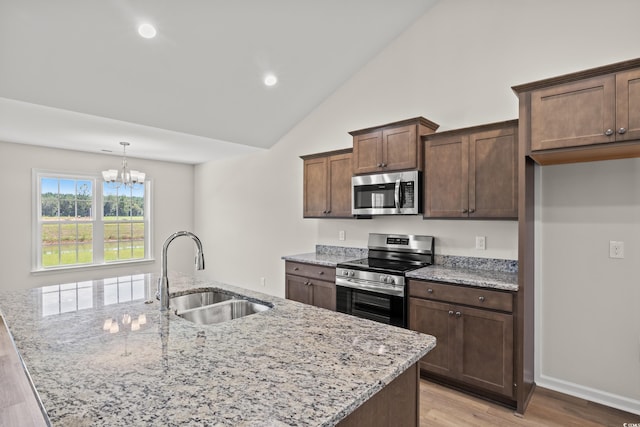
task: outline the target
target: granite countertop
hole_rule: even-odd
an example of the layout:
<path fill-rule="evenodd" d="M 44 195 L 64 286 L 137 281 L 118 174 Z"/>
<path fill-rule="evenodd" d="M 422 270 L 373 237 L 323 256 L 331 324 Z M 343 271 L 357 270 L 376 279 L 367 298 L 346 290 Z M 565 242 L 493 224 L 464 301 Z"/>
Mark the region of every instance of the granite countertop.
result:
<path fill-rule="evenodd" d="M 317 253 L 307 253 L 287 256 L 283 256 L 282 259 L 286 261 L 300 262 L 330 267 L 336 267 L 340 263 L 357 259 L 356 257 L 338 254 L 329 254 Z"/>
<path fill-rule="evenodd" d="M 168 312 L 160 313 L 158 301 L 151 297 L 156 289 L 153 275 L 137 275 L 0 293 L 0 310 L 53 426 L 207 425 L 212 426 L 333 426 L 435 347 L 434 337 L 223 284 L 181 276 L 169 278 L 171 292 L 207 287 L 217 287 L 272 304 L 272 309 L 227 322 L 211 325 L 197 325 Z"/>
<path fill-rule="evenodd" d="M 513 272 L 509 272 L 463 267 L 450 267 L 439 265 L 433 265 L 406 273 L 406 277 L 410 278 L 443 282 L 457 284 L 517 292 L 519 288 L 518 285 L 518 274 Z"/>
<path fill-rule="evenodd" d="M 368 249 L 320 245 L 316 245 L 316 251 L 311 253 L 307 253 L 285 256 L 282 257 L 283 260 L 288 261 L 300 262 L 325 266 L 330 267 L 335 267 L 340 263 L 368 257 Z"/>
<path fill-rule="evenodd" d="M 425 280 L 430 280 L 463 285 L 496 289 L 517 292 L 518 288 L 518 268 L 516 260 L 440 255 L 434 255 L 434 265 L 411 271 L 406 273 L 406 277 Z M 367 257 L 368 253 L 367 249 L 316 245 L 316 252 L 281 257 L 287 261 L 293 261 L 335 267 L 339 263 Z"/>

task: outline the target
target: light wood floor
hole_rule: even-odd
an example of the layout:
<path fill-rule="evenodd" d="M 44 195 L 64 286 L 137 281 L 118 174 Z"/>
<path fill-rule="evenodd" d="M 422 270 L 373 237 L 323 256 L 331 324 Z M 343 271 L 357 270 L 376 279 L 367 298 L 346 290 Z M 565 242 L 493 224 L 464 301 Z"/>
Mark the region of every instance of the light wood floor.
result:
<path fill-rule="evenodd" d="M 640 416 L 627 413 L 562 394 L 538 388 L 534 394 L 524 417 L 515 416 L 512 410 L 421 379 L 420 392 L 420 425 L 432 427 L 471 426 L 477 427 L 522 426 L 542 426 L 555 427 L 578 426 L 583 427 L 612 426 L 621 427 L 626 423 L 640 423 Z M 40 427 L 46 425 L 19 359 L 14 349 L 3 321 L 0 316 L 0 427 Z"/>
<path fill-rule="evenodd" d="M 540 388 L 535 390 L 524 416 L 516 416 L 513 410 L 421 379 L 420 394 L 420 425 L 432 427 L 471 426 L 477 427 L 526 426 L 565 427 L 569 426 L 592 427 L 608 426 L 623 427 L 625 423 L 640 423 L 640 415 L 631 414 L 560 393 Z"/>

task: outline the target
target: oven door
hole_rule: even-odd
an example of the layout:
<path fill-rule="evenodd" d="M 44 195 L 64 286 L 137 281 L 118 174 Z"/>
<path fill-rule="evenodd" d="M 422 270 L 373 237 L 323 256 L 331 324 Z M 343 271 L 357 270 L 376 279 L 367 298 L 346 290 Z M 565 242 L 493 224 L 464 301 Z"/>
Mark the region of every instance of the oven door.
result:
<path fill-rule="evenodd" d="M 358 317 L 396 326 L 402 327 L 406 327 L 406 308 L 405 297 L 380 293 L 373 291 L 337 285 L 336 290 L 337 297 L 336 304 L 336 311 L 346 313 Z"/>

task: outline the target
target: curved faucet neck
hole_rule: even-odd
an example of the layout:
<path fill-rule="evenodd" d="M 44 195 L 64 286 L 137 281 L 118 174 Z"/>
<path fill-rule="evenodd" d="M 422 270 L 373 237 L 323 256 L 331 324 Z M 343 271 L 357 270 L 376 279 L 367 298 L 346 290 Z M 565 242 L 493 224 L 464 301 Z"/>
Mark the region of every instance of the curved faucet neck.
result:
<path fill-rule="evenodd" d="M 191 232 L 187 231 L 179 231 L 169 236 L 165 241 L 163 245 L 162 252 L 162 257 L 161 274 L 163 277 L 167 275 L 168 268 L 167 264 L 168 264 L 167 258 L 168 250 L 170 243 L 178 237 L 183 236 L 187 236 L 191 237 L 194 241 L 197 247 L 199 254 L 203 253 L 202 252 L 202 245 L 200 239 L 196 235 Z"/>
<path fill-rule="evenodd" d="M 201 241 L 196 235 L 188 231 L 178 231 L 167 238 L 163 244 L 162 253 L 161 276 L 158 282 L 158 297 L 160 301 L 160 310 L 169 310 L 169 294 L 168 271 L 168 248 L 171 242 L 178 237 L 183 236 L 189 236 L 195 243 L 198 250 L 196 258 L 196 267 L 199 271 L 204 269 L 204 258 Z"/>

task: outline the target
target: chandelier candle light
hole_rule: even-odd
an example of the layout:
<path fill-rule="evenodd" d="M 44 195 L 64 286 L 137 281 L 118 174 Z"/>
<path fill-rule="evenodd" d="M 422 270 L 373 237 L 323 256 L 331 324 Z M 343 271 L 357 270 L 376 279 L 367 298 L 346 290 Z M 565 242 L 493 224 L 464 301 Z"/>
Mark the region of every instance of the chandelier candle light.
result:
<path fill-rule="evenodd" d="M 145 177 L 145 173 L 134 170 L 130 170 L 127 163 L 126 152 L 126 147 L 131 144 L 127 142 L 119 142 L 123 147 L 123 158 L 120 170 L 112 169 L 102 171 L 103 180 L 110 183 L 119 183 L 120 185 L 131 186 L 137 183 L 144 183 Z"/>

